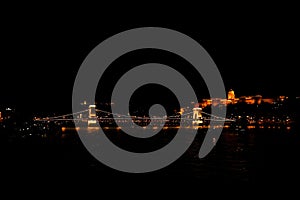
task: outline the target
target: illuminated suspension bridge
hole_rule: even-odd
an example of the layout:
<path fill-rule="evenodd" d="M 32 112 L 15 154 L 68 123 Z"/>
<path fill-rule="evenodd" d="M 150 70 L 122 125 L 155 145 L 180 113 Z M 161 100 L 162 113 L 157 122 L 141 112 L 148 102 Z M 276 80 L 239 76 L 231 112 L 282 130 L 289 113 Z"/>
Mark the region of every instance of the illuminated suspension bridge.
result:
<path fill-rule="evenodd" d="M 139 125 L 143 126 L 147 126 L 151 121 L 153 125 L 154 124 L 161 125 L 163 124 L 172 125 L 181 123 L 181 125 L 186 126 L 200 126 L 210 121 L 221 122 L 234 122 L 236 119 L 230 119 L 217 116 L 211 114 L 203 111 L 201 108 L 194 108 L 193 111 L 181 114 L 170 116 L 157 116 L 149 117 L 133 116 L 105 111 L 104 110 L 96 109 L 96 105 L 90 105 L 89 108 L 78 112 L 61 115 L 59 116 L 47 117 L 39 119 L 35 119 L 35 121 L 74 121 L 86 123 L 90 126 L 96 125 L 97 123 L 110 124 L 116 122 L 125 126 L 133 122 Z"/>

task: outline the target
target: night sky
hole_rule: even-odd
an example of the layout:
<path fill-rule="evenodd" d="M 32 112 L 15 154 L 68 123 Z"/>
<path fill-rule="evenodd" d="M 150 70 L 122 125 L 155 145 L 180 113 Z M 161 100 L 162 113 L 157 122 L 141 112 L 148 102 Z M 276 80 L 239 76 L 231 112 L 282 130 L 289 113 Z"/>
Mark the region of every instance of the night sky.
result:
<path fill-rule="evenodd" d="M 1 42 L 1 82 L 0 104 L 13 104 L 22 109 L 31 109 L 37 111 L 53 111 L 66 112 L 71 110 L 72 90 L 76 74 L 81 64 L 90 51 L 102 41 L 115 34 L 132 28 L 148 26 L 156 26 L 174 29 L 188 35 L 200 43 L 212 57 L 221 72 L 227 90 L 231 88 L 235 90 L 237 96 L 261 94 L 265 97 L 284 95 L 299 96 L 297 67 L 299 67 L 299 33 L 297 19 L 292 13 L 283 15 L 276 13 L 271 14 L 248 16 L 219 17 L 215 20 L 209 20 L 193 18 L 189 18 L 178 20 L 170 18 L 162 20 L 158 17 L 145 20 L 140 19 L 128 20 L 117 20 L 105 21 L 103 17 L 93 18 L 93 21 L 69 15 L 59 15 L 27 14 L 18 16 L 14 19 L 7 16 L 3 18 Z"/>

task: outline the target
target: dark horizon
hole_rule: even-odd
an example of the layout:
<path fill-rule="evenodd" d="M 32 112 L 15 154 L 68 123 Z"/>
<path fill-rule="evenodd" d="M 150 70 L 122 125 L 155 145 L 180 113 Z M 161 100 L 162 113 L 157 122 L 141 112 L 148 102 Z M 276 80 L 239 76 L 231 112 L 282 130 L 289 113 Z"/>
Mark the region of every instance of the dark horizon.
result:
<path fill-rule="evenodd" d="M 132 28 L 148 26 L 155 26 L 173 29 L 181 32 L 193 38 L 203 46 L 217 65 L 225 83 L 226 91 L 233 88 L 237 96 L 244 96 L 260 94 L 264 97 L 273 97 L 281 95 L 292 96 L 300 96 L 299 91 L 296 87 L 297 74 L 295 65 L 298 61 L 294 47 L 299 44 L 299 33 L 294 20 L 279 22 L 275 18 L 266 24 L 266 19 L 245 19 L 243 24 L 238 24 L 234 22 L 223 24 L 221 20 L 217 23 L 208 23 L 195 26 L 195 23 L 161 22 L 141 23 L 135 22 L 131 24 L 125 23 L 123 25 L 103 24 L 97 27 L 93 24 L 77 23 L 71 20 L 66 26 L 59 18 L 47 19 L 42 24 L 35 21 L 26 21 L 26 17 L 14 23 L 6 21 L 3 28 L 4 35 L 2 43 L 3 61 L 4 65 L 1 69 L 1 75 L 0 83 L 2 87 L 0 100 L 0 104 L 10 104 L 39 111 L 47 110 L 52 111 L 67 111 L 71 110 L 73 84 L 80 65 L 91 50 L 106 38 L 118 33 Z M 199 95 L 207 98 L 206 93 Z M 140 60 L 147 58 L 145 54 Z"/>

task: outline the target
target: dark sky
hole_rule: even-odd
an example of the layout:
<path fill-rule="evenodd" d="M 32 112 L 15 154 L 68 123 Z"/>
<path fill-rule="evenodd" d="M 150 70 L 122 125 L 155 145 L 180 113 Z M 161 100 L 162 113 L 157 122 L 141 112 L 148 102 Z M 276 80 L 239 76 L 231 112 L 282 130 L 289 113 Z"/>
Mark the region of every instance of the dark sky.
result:
<path fill-rule="evenodd" d="M 103 15 L 92 19 L 60 14 L 49 15 L 41 13 L 21 14 L 14 18 L 7 16 L 2 17 L 3 22 L 1 29 L 1 82 L 0 104 L 9 103 L 15 104 L 21 107 L 32 108 L 36 110 L 48 110 L 61 111 L 70 110 L 71 106 L 72 89 L 76 74 L 82 62 L 89 52 L 103 40 L 115 34 L 128 29 L 146 26 L 159 26 L 174 29 L 186 34 L 198 41 L 208 52 L 214 60 L 222 75 L 227 89 L 233 88 L 238 96 L 260 94 L 264 96 L 283 95 L 300 95 L 298 88 L 299 46 L 299 33 L 297 16 L 292 13 L 283 14 L 278 12 L 259 14 L 254 13 L 244 15 L 238 14 L 231 17 L 221 16 L 213 20 L 202 18 L 201 20 L 196 17 L 180 19 L 170 17 L 163 20 L 159 17 L 143 19 L 136 18 L 132 20 L 106 20 Z"/>

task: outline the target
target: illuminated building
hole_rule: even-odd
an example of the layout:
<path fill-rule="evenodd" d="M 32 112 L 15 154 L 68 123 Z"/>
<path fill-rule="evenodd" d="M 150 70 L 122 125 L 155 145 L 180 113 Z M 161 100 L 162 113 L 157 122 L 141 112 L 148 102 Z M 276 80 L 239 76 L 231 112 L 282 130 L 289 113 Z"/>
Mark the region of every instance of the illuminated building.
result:
<path fill-rule="evenodd" d="M 251 98 L 253 98 L 254 99 L 254 103 L 257 104 L 261 104 L 262 100 L 262 96 L 261 95 L 257 95 Z"/>
<path fill-rule="evenodd" d="M 263 101 L 261 102 L 272 104 L 274 103 L 274 99 L 270 98 L 266 98 L 261 100 Z"/>
<path fill-rule="evenodd" d="M 286 96 L 279 96 L 278 99 L 278 101 L 282 102 L 286 100 L 287 99 L 289 98 Z"/>
<path fill-rule="evenodd" d="M 263 99 L 261 95 L 256 95 L 254 96 L 243 96 L 239 98 L 239 102 L 241 103 L 252 104 L 261 104 L 262 102 L 266 103 L 270 103 L 270 104 L 274 102 L 274 99 Z"/>
<path fill-rule="evenodd" d="M 83 105 L 87 105 L 87 101 L 85 100 L 81 103 L 79 104 Z"/>
<path fill-rule="evenodd" d="M 255 101 L 254 100 L 251 96 L 242 96 L 239 98 L 239 102 L 242 103 L 250 104 L 254 104 Z"/>
<path fill-rule="evenodd" d="M 238 98 L 235 97 L 235 94 L 233 90 L 231 88 L 228 92 L 228 96 L 227 99 L 215 98 L 207 99 L 203 99 L 201 103 L 199 103 L 194 107 L 198 107 L 198 106 L 203 108 L 208 106 L 212 106 L 225 105 L 241 103 L 252 104 L 256 104 L 267 103 L 271 104 L 275 102 L 275 100 L 271 98 L 265 98 L 263 99 L 261 95 L 249 96 L 242 96 Z M 279 101 L 283 101 L 288 98 L 284 96 L 279 96 Z"/>
<path fill-rule="evenodd" d="M 228 98 L 226 99 L 231 100 L 235 100 L 235 94 L 233 90 L 231 88 L 228 93 Z"/>
<path fill-rule="evenodd" d="M 231 104 L 233 101 L 226 99 L 217 98 L 213 98 L 211 99 L 203 99 L 201 103 L 199 103 L 199 107 L 201 104 L 202 109 L 203 108 L 207 106 L 213 106 L 224 105 Z"/>
<path fill-rule="evenodd" d="M 181 108 L 179 114 L 182 115 L 184 113 L 185 109 L 183 108 Z"/>

